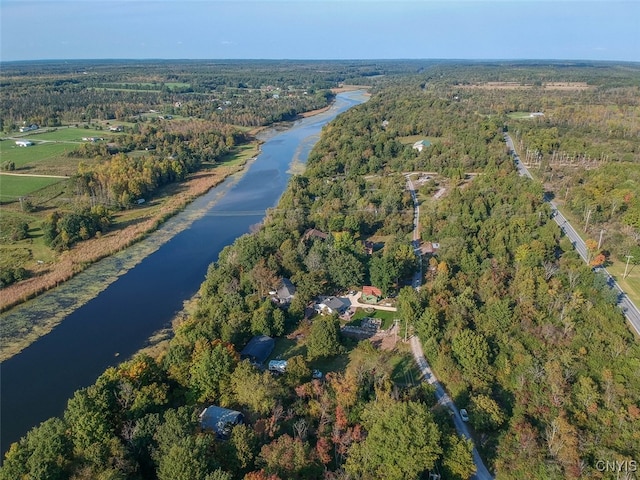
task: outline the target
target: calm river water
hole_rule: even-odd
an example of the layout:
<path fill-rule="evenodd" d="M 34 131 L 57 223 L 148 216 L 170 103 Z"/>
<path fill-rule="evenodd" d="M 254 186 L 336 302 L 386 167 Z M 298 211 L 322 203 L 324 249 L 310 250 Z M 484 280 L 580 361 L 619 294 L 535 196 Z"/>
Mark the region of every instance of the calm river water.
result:
<path fill-rule="evenodd" d="M 31 428 L 50 417 L 60 415 L 75 390 L 90 385 L 107 368 L 130 356 L 143 347 L 154 332 L 168 325 L 176 313 L 182 309 L 183 301 L 195 294 L 203 280 L 209 264 L 216 260 L 220 251 L 263 219 L 266 209 L 276 205 L 286 186 L 289 176 L 287 170 L 293 160 L 304 162 L 318 138 L 322 127 L 340 113 L 366 100 L 362 91 L 338 94 L 335 104 L 328 112 L 298 121 L 289 129 L 270 137 L 262 146 L 261 153 L 242 178 L 231 186 L 224 183 L 196 201 L 182 215 L 189 215 L 189 209 L 200 208 L 217 197 L 221 197 L 203 216 L 192 223 L 189 228 L 177 234 L 104 290 L 99 295 L 71 313 L 50 333 L 42 337 L 19 354 L 2 363 L 0 367 L 0 448 L 3 457 L 11 442 L 16 441 Z M 101 269 L 97 262 L 91 269 Z M 31 303 L 37 308 L 38 299 Z"/>

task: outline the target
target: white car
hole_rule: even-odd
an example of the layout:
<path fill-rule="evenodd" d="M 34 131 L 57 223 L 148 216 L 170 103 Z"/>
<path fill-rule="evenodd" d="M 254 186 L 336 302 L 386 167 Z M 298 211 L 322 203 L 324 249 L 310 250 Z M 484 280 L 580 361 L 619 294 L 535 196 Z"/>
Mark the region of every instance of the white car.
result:
<path fill-rule="evenodd" d="M 467 410 L 463 408 L 459 411 L 461 419 L 465 422 L 468 422 L 469 418 L 468 415 Z"/>

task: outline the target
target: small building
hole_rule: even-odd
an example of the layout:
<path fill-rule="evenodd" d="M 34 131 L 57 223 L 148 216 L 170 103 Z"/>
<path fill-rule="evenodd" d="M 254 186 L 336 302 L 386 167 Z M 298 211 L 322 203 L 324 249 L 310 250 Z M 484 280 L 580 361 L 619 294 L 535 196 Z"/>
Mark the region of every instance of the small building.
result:
<path fill-rule="evenodd" d="M 33 145 L 33 142 L 24 140 L 19 140 L 14 143 L 19 147 L 28 147 Z"/>
<path fill-rule="evenodd" d="M 292 300 L 295 295 L 295 287 L 290 280 L 286 278 L 282 278 L 281 285 L 276 292 L 275 298 L 279 304 L 285 305 L 289 304 Z"/>
<path fill-rule="evenodd" d="M 275 346 L 275 340 L 269 336 L 263 335 L 258 336 L 254 336 L 240 353 L 240 357 L 242 360 L 247 359 L 252 363 L 259 365 L 263 364 L 271 354 Z"/>
<path fill-rule="evenodd" d="M 114 126 L 110 126 L 109 130 L 112 132 L 122 132 L 124 131 L 124 127 L 121 125 L 118 125 Z"/>
<path fill-rule="evenodd" d="M 412 147 L 413 149 L 419 151 L 417 152 L 422 152 L 423 149 L 432 145 L 431 144 L 428 140 L 419 140 L 414 143 Z"/>
<path fill-rule="evenodd" d="M 438 250 L 440 246 L 440 244 L 439 243 L 431 242 L 421 242 L 421 243 L 418 250 L 420 255 L 428 255 L 426 254 L 434 255 Z"/>
<path fill-rule="evenodd" d="M 345 312 L 349 306 L 343 299 L 334 296 L 330 296 L 325 299 L 317 305 L 321 313 L 335 314 L 341 314 Z"/>
<path fill-rule="evenodd" d="M 374 250 L 374 243 L 370 241 L 364 241 L 363 244 L 365 253 L 368 255 L 372 255 Z"/>
<path fill-rule="evenodd" d="M 361 300 L 366 303 L 377 303 L 383 296 L 382 292 L 379 288 L 372 286 L 363 286 Z"/>
<path fill-rule="evenodd" d="M 39 126 L 35 124 L 30 124 L 32 125 L 22 127 L 18 130 L 22 133 L 30 131 L 36 130 L 40 127 Z"/>
<path fill-rule="evenodd" d="M 229 438 L 233 426 L 244 423 L 244 415 L 240 412 L 213 405 L 204 409 L 199 416 L 201 428 L 206 429 L 213 430 L 219 438 L 224 439 Z"/>

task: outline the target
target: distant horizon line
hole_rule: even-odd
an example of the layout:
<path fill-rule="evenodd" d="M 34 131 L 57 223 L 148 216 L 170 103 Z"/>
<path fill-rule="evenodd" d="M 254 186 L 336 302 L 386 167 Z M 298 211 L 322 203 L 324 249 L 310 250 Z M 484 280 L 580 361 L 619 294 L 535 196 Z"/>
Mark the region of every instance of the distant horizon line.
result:
<path fill-rule="evenodd" d="M 250 62 L 354 62 L 383 62 L 404 61 L 408 62 L 415 61 L 446 62 L 523 62 L 582 63 L 586 62 L 593 63 L 613 63 L 640 64 L 640 60 L 610 60 L 581 58 L 426 58 L 345 58 L 341 59 L 333 58 L 317 58 L 313 59 L 295 58 L 186 58 L 135 57 L 127 58 L 106 57 L 102 58 L 63 58 L 41 59 L 20 59 L 6 60 L 0 59 L 0 63 L 13 63 L 78 62 L 97 62 L 101 61 L 114 62 L 129 62 L 133 61 L 154 62 L 162 62 L 179 61 L 188 62 L 209 61 L 226 62 L 224 61 L 239 62 L 243 61 Z"/>

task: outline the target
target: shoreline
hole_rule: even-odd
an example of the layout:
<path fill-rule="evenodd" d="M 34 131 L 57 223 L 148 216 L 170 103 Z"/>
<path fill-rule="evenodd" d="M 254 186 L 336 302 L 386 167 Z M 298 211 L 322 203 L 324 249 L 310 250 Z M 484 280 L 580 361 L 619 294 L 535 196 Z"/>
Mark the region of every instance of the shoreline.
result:
<path fill-rule="evenodd" d="M 45 273 L 6 287 L 2 291 L 2 298 L 0 304 L 0 313 L 6 312 L 62 284 L 101 260 L 117 253 L 141 241 L 171 218 L 182 211 L 193 201 L 221 183 L 230 176 L 244 169 L 248 161 L 232 167 L 222 165 L 208 172 L 204 170 L 195 173 L 188 179 L 178 184 L 167 186 L 168 189 L 187 189 L 167 197 L 159 207 L 157 212 L 147 217 L 140 223 L 113 230 L 98 238 L 94 238 L 76 245 L 71 249 L 62 253 L 59 260 Z M 224 168 L 225 172 L 220 172 L 217 168 Z M 259 141 L 257 147 L 259 153 Z"/>
<path fill-rule="evenodd" d="M 198 291 L 191 297 L 184 300 L 182 309 L 177 311 L 167 326 L 156 331 L 148 338 L 147 343 L 135 354 L 147 354 L 159 362 L 167 350 L 170 340 L 174 337 L 176 328 L 190 316 L 191 312 L 200 296 L 200 292 Z M 251 134 L 262 143 L 270 136 L 277 134 L 278 125 L 274 125 L 267 127 L 260 127 L 252 131 Z M 299 119 L 311 117 L 329 111 L 335 103 L 331 102 L 327 107 L 322 108 L 300 114 Z M 302 165 L 298 159 L 298 152 L 296 152 L 290 166 L 289 171 L 295 173 Z M 344 92 L 358 90 L 363 90 L 363 87 L 353 87 L 350 86 L 333 89 L 332 90 L 336 95 Z M 367 91 L 365 95 L 371 95 Z"/>
<path fill-rule="evenodd" d="M 131 247 L 138 245 L 186 208 L 194 201 L 233 176 L 241 178 L 260 153 L 260 146 L 269 135 L 270 131 L 276 134 L 279 128 L 286 124 L 285 129 L 293 123 L 285 122 L 255 129 L 251 132 L 256 150 L 256 154 L 233 166 L 217 165 L 213 170 L 203 170 L 195 173 L 187 181 L 166 187 L 171 190 L 180 190 L 163 200 L 157 212 L 138 224 L 109 232 L 102 237 L 78 244 L 71 250 L 63 253 L 60 260 L 49 272 L 3 289 L 0 310 L 3 316 L 12 314 L 30 301 L 65 284 L 101 260 L 108 259 L 125 252 Z M 0 354 L 0 363 L 19 353 L 39 338 L 54 329 L 70 311 L 53 315 L 41 324 L 31 324 L 28 332 L 18 338 L 11 338 L 3 344 Z M 170 326 L 156 332 L 150 337 L 149 342 L 142 350 L 153 347 L 170 337 L 175 320 L 185 316 L 184 309 L 176 315 Z M 334 105 L 333 101 L 328 107 L 301 114 L 300 119 L 310 117 L 328 111 Z M 92 295 L 78 301 L 70 310 L 73 311 L 96 296 L 100 292 L 95 290 Z M 191 303 L 193 297 L 184 304 Z"/>

